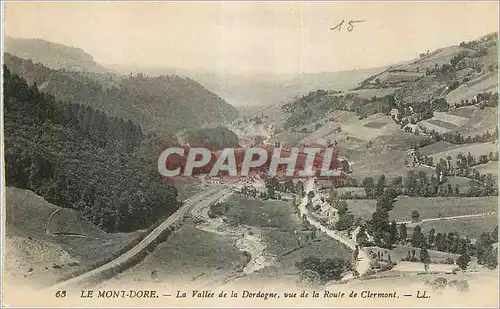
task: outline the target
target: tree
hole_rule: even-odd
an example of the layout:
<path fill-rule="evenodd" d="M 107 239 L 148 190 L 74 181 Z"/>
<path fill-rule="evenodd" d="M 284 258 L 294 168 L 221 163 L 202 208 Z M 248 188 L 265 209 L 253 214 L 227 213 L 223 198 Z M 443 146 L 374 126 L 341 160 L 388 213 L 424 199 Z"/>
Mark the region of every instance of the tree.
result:
<path fill-rule="evenodd" d="M 496 226 L 491 234 L 491 238 L 492 242 L 496 243 L 497 241 L 498 243 L 498 226 Z"/>
<path fill-rule="evenodd" d="M 339 215 L 338 221 L 335 224 L 335 229 L 340 231 L 349 229 L 353 224 L 354 222 L 354 217 L 353 215 L 348 213 L 343 213 L 345 214 Z"/>
<path fill-rule="evenodd" d="M 420 253 L 420 261 L 424 264 L 430 264 L 431 260 L 431 259 L 426 247 L 425 246 L 421 248 Z"/>
<path fill-rule="evenodd" d="M 411 214 L 412 222 L 419 222 L 420 220 L 420 214 L 417 210 L 413 210 Z"/>
<path fill-rule="evenodd" d="M 315 272 L 319 274 L 321 282 L 325 283 L 332 280 L 337 280 L 341 279 L 343 273 L 351 268 L 350 263 L 345 260 L 336 257 L 332 258 L 327 258 L 323 260 L 313 256 L 314 257 L 308 257 L 300 262 L 296 263 L 296 267 L 303 272 L 307 270 Z"/>
<path fill-rule="evenodd" d="M 316 272 L 308 269 L 304 269 L 306 270 L 301 271 L 299 276 L 298 283 L 303 286 L 306 287 L 313 287 L 317 286 L 321 284 L 321 279 L 320 275 Z"/>
<path fill-rule="evenodd" d="M 303 197 L 304 195 L 304 186 L 303 182 L 299 180 L 296 184 L 295 187 L 295 192 L 301 196 Z"/>
<path fill-rule="evenodd" d="M 386 179 L 384 174 L 382 174 L 379 179 L 377 183 L 376 192 L 377 196 L 380 196 L 384 191 L 384 190 L 386 183 Z"/>
<path fill-rule="evenodd" d="M 273 186 L 268 186 L 267 189 L 267 197 L 270 199 L 274 199 L 275 197 L 275 190 Z"/>
<path fill-rule="evenodd" d="M 400 238 L 398 232 L 397 224 L 395 220 L 393 220 L 390 225 L 390 229 L 389 230 L 391 237 L 391 243 L 396 243 L 399 239 Z"/>
<path fill-rule="evenodd" d="M 372 177 L 368 177 L 363 180 L 362 184 L 365 189 L 365 192 L 367 197 L 371 197 L 373 192 L 374 185 L 374 181 Z"/>
<path fill-rule="evenodd" d="M 490 249 L 486 257 L 486 259 L 485 263 L 489 269 L 495 269 L 498 265 L 498 249 L 492 250 Z"/>
<path fill-rule="evenodd" d="M 405 223 L 401 223 L 403 224 L 400 224 L 400 230 L 399 235 L 400 233 L 400 239 L 404 241 L 405 240 L 406 240 L 408 236 L 407 235 L 407 228 Z"/>
<path fill-rule="evenodd" d="M 336 209 L 337 209 L 338 215 L 341 216 L 347 213 L 348 210 L 348 206 L 346 201 L 344 200 L 339 200 L 339 199 L 334 201 L 332 206 Z"/>
<path fill-rule="evenodd" d="M 467 252 L 466 250 L 464 253 L 457 258 L 456 263 L 462 270 L 465 270 L 468 266 L 468 265 L 471 260 L 471 258 Z"/>
<path fill-rule="evenodd" d="M 412 236 L 411 243 L 413 247 L 421 248 L 426 246 L 426 242 L 425 237 L 422 232 L 421 229 L 421 227 L 417 225 L 414 229 Z"/>
<path fill-rule="evenodd" d="M 492 249 L 492 245 L 491 238 L 489 233 L 482 233 L 479 238 L 480 239 L 477 239 L 475 244 L 476 250 L 476 255 L 478 264 L 482 265 L 486 264 L 486 262 L 488 255 Z"/>
<path fill-rule="evenodd" d="M 314 198 L 315 194 L 313 191 L 309 191 L 307 195 L 309 201 L 310 201 Z"/>
<path fill-rule="evenodd" d="M 287 177 L 285 181 L 285 191 L 288 192 L 292 192 L 297 193 L 293 191 L 295 190 L 293 181 L 292 177 Z"/>
<path fill-rule="evenodd" d="M 395 192 L 395 189 L 391 187 L 386 191 L 382 193 L 377 197 L 377 201 L 376 205 L 377 209 L 388 211 L 392 210 L 394 202 L 395 202 L 395 197 L 399 193 Z"/>
<path fill-rule="evenodd" d="M 367 245 L 368 243 L 368 237 L 366 233 L 366 229 L 364 225 L 362 225 L 359 230 L 356 236 L 356 241 L 358 245 L 362 247 Z"/>
<path fill-rule="evenodd" d="M 429 231 L 428 240 L 429 245 L 432 249 L 432 247 L 435 241 L 435 229 L 433 228 Z"/>

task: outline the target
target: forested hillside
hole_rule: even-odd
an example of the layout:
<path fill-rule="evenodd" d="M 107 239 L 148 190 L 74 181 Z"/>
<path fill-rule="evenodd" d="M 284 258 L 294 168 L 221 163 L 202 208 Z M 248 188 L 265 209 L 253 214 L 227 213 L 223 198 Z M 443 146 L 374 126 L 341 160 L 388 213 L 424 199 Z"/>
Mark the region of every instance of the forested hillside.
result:
<path fill-rule="evenodd" d="M 211 128 L 199 130 L 190 131 L 186 132 L 187 140 L 191 146 L 205 147 L 212 148 L 212 150 L 221 150 L 225 148 L 234 148 L 239 147 L 239 140 L 237 135 L 232 131 L 224 127 L 219 127 L 215 128 Z"/>
<path fill-rule="evenodd" d="M 148 77 L 142 74 L 125 76 L 120 76 L 110 73 L 84 73 L 50 69 L 39 63 L 19 58 L 5 53 L 4 62 L 12 73 L 20 75 L 30 84 L 35 83 L 40 91 L 53 94 L 58 101 L 77 103 L 98 109 L 109 115 L 128 119 L 140 124 L 143 128 L 163 133 L 169 133 L 185 129 L 197 129 L 205 125 L 212 125 L 233 120 L 237 114 L 237 110 L 219 97 L 191 79 L 177 76 L 170 76 Z"/>
<path fill-rule="evenodd" d="M 86 219 L 107 231 L 129 231 L 147 227 L 162 217 L 172 213 L 179 207 L 176 189 L 159 178 L 153 164 L 140 154 L 140 146 L 144 139 L 144 135 L 140 127 L 129 120 L 107 116 L 102 112 L 87 105 L 58 102 L 52 95 L 39 91 L 36 85 L 30 85 L 23 79 L 4 66 L 4 118 L 6 181 L 7 185 L 31 190 L 55 205 L 80 210 Z"/>

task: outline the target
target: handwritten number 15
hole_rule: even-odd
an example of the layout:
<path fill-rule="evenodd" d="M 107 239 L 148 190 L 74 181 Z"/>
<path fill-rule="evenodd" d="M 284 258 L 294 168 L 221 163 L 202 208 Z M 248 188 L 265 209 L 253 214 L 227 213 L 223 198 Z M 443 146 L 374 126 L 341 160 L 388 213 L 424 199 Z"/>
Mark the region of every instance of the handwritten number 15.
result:
<path fill-rule="evenodd" d="M 351 32 L 353 30 L 354 26 L 353 24 L 363 22 L 365 22 L 365 20 L 351 20 L 346 24 L 348 24 L 347 29 L 347 31 Z M 343 25 L 345 21 L 346 20 L 342 20 L 338 25 L 332 28 L 329 29 L 332 30 L 336 30 L 341 31 Z"/>

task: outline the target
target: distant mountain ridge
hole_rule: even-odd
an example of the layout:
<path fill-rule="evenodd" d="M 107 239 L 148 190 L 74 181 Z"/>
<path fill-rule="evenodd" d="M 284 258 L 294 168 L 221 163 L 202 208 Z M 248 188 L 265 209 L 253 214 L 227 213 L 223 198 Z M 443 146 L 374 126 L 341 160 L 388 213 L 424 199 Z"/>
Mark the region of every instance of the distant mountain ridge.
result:
<path fill-rule="evenodd" d="M 255 75 L 221 74 L 205 71 L 189 70 L 158 66 L 149 66 L 105 65 L 113 70 L 126 74 L 141 72 L 153 76 L 176 74 L 190 77 L 222 97 L 231 104 L 238 107 L 249 107 L 275 105 L 289 101 L 295 97 L 304 95 L 313 90 L 320 89 L 333 89 L 346 91 L 356 86 L 365 79 L 386 69 L 386 67 L 380 67 L 345 71 L 295 74 L 279 74 L 263 73 Z"/>
<path fill-rule="evenodd" d="M 51 42 L 40 39 L 28 39 L 5 37 L 5 51 L 18 57 L 40 63 L 49 68 L 57 70 L 62 69 L 70 71 L 90 73 L 143 74 L 153 77 L 165 75 L 175 75 L 187 77 L 196 81 L 234 106 L 259 106 L 274 105 L 286 102 L 317 89 L 332 89 L 346 91 L 356 86 L 365 79 L 386 69 L 386 67 L 382 67 L 333 72 L 293 74 L 260 73 L 250 74 L 242 74 L 216 73 L 205 70 L 186 69 L 162 66 L 142 66 L 111 64 L 100 64 L 95 62 L 92 56 L 81 49 Z"/>
<path fill-rule="evenodd" d="M 31 84 L 36 83 L 39 90 L 53 94 L 58 100 L 86 105 L 99 109 L 109 115 L 129 119 L 138 123 L 144 128 L 160 132 L 172 133 L 184 129 L 198 129 L 204 126 L 214 126 L 231 121 L 238 115 L 236 109 L 218 96 L 191 79 L 173 76 L 148 77 L 144 74 L 121 76 L 111 73 L 76 72 L 65 69 L 57 70 L 51 69 L 41 64 L 4 53 L 4 63 L 11 72 L 19 75 Z"/>
<path fill-rule="evenodd" d="M 24 59 L 29 59 L 35 62 L 39 62 L 52 69 L 64 69 L 72 71 L 91 72 L 105 73 L 111 71 L 95 62 L 92 56 L 81 49 L 51 42 L 40 39 L 35 39 L 15 38 L 6 36 L 4 39 L 4 51 Z"/>

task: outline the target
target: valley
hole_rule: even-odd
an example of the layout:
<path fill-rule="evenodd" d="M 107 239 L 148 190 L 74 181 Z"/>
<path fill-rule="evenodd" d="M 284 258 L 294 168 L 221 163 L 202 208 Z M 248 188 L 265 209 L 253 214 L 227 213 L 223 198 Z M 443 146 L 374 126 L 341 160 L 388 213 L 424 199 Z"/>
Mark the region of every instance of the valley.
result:
<path fill-rule="evenodd" d="M 286 287 L 287 291 L 320 291 L 324 298 L 342 298 L 342 289 L 363 289 L 363 299 L 399 298 L 405 288 L 461 297 L 464 304 L 470 304 L 470 291 L 480 292 L 481 280 L 498 280 L 498 32 L 421 53 L 414 59 L 387 66 L 334 72 L 242 75 L 162 66 L 102 64 L 82 49 L 37 39 L 7 37 L 3 65 L 3 141 L 5 148 L 5 274 L 11 292 L 21 285 L 32 291 L 78 291 L 84 287 L 116 292 L 134 289 L 166 292 L 170 296 L 191 290 L 194 298 L 209 298 L 213 290 L 243 289 L 241 306 L 253 299 L 278 300 L 279 293 L 267 289 Z M 206 175 L 166 177 L 159 173 L 159 154 L 171 146 L 184 150 L 204 146 L 213 157 L 224 149 L 244 149 L 254 147 L 303 150 L 308 147 L 335 150 L 336 178 L 273 176 L 259 170 L 246 177 L 214 177 Z M 376 286 L 391 292 L 375 292 Z"/>

